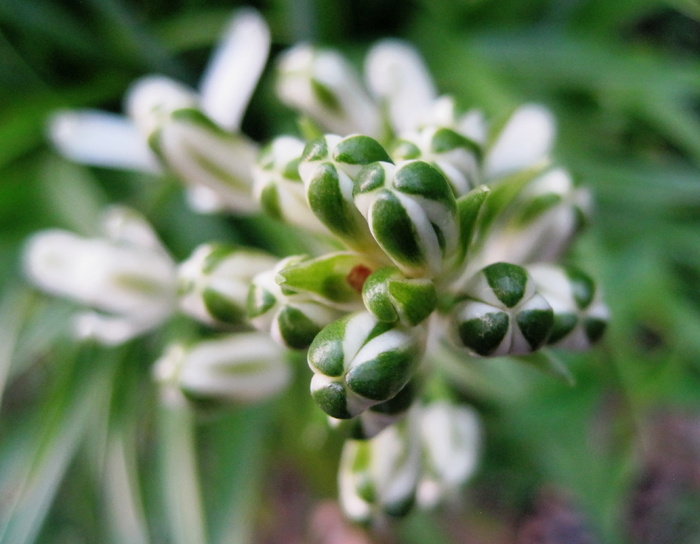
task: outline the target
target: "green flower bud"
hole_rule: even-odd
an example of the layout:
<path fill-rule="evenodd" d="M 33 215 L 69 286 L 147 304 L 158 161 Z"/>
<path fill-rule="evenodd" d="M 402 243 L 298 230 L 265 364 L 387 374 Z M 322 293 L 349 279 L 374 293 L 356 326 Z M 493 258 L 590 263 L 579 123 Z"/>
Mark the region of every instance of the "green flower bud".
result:
<path fill-rule="evenodd" d="M 357 440 L 371 439 L 385 429 L 403 419 L 412 405 L 416 395 L 415 379 L 407 384 L 399 393 L 389 400 L 372 406 L 367 410 L 352 419 L 338 419 L 328 416 L 332 426 L 350 438 Z"/>
<path fill-rule="evenodd" d="M 539 349 L 546 343 L 552 331 L 554 317 L 552 309 L 545 298 L 536 292 L 534 282 L 525 269 L 517 265 L 506 263 L 495 263 L 481 270 L 468 284 L 464 294 L 466 299 L 456 305 L 452 312 L 452 324 L 455 341 L 460 345 L 481 356 L 523 355 Z"/>
<path fill-rule="evenodd" d="M 362 309 L 362 302 L 361 293 L 366 279 L 371 273 L 375 265 L 364 255 L 347 252 L 335 252 L 313 259 L 308 259 L 294 262 L 279 271 L 276 280 L 283 290 L 303 294 L 326 305 L 349 311 Z"/>
<path fill-rule="evenodd" d="M 251 168 L 254 163 L 257 152 L 256 144 L 241 134 L 230 134 L 214 123 L 199 110 L 192 107 L 185 107 L 162 115 L 149 133 L 148 141 L 151 148 L 167 168 L 191 187 L 206 189 L 219 200 L 222 207 L 236 212 L 249 213 L 257 210 L 257 204 L 252 194 L 253 181 Z"/>
<path fill-rule="evenodd" d="M 304 150 L 299 168 L 299 173 L 305 185 L 309 206 L 318 219 L 334 234 L 350 247 L 359 251 L 372 254 L 381 253 L 370 233 L 367 223 L 356 207 L 353 200 L 353 183 L 352 179 L 363 166 L 377 160 L 390 160 L 388 155 L 381 145 L 369 137 L 358 135 L 345 138 L 333 135 L 327 135 L 309 143 Z"/>
<path fill-rule="evenodd" d="M 222 244 L 209 243 L 198 247 L 188 259 L 181 264 L 178 269 L 180 308 L 187 314 L 207 324 L 219 326 L 240 325 L 246 321 L 246 304 L 250 282 L 254 276 L 274 266 L 277 262 L 275 258 L 261 251 Z"/>
<path fill-rule="evenodd" d="M 453 256 L 459 244 L 459 223 L 455 198 L 447 181 L 441 173 L 424 161 L 409 161 L 397 167 L 389 163 L 377 162 L 363 168 L 356 179 L 353 193 L 357 207 L 367 221 L 371 231 L 378 244 L 402 272 L 409 276 L 436 276 L 442 271 L 444 261 Z"/>
<path fill-rule="evenodd" d="M 154 369 L 155 379 L 164 386 L 170 401 L 177 402 L 183 397 L 199 404 L 224 403 L 248 403 L 262 400 L 278 393 L 289 383 L 291 372 L 285 359 L 283 349 L 273 342 L 268 335 L 256 332 L 235 333 L 217 339 L 198 342 L 188 346 L 181 344 L 171 345 L 156 363 Z"/>
<path fill-rule="evenodd" d="M 480 177 L 481 148 L 476 142 L 449 128 L 443 127 L 427 127 L 418 132 L 406 135 L 396 142 L 392 155 L 397 162 L 418 159 L 428 162 L 443 174 L 450 184 L 456 198 L 464 195 L 477 185 Z"/>
<path fill-rule="evenodd" d="M 419 442 L 413 419 L 410 414 L 408 418 L 386 429 L 370 440 L 349 440 L 345 442 L 341 458 L 339 472 L 339 498 L 342 509 L 349 518 L 357 522 L 369 524 L 380 519 L 384 516 L 399 517 L 406 515 L 414 504 L 416 487 L 420 472 L 421 455 Z"/>
<path fill-rule="evenodd" d="M 362 296 L 365 306 L 378 320 L 386 322 L 398 322 L 407 326 L 416 326 L 430 315 L 437 305 L 437 297 L 434 285 L 431 280 L 423 278 L 406 278 L 396 267 L 384 267 L 374 272 L 367 278 L 362 291 Z"/>
<path fill-rule="evenodd" d="M 325 327 L 314 340 L 308 352 L 308 363 L 314 374 L 311 383 L 311 396 L 327 414 L 338 419 L 346 419 L 356 416 L 372 406 L 386 401 L 397 395 L 408 383 L 420 362 L 425 346 L 425 330 L 381 322 L 367 312 L 349 315 Z"/>
<path fill-rule="evenodd" d="M 539 291 L 547 300 L 554 312 L 554 324 L 548 343 L 554 346 L 575 350 L 586 350 L 598 341 L 604 333 L 609 317 L 609 311 L 602 301 L 600 294 L 591 278 L 582 272 L 571 267 L 564 268 L 548 264 L 531 265 L 528 269 Z"/>
<path fill-rule="evenodd" d="M 479 455 L 481 436 L 479 420 L 475 411 L 469 407 L 455 404 L 446 400 L 439 400 L 422 406 L 420 414 L 420 433 L 423 452 L 423 474 L 418 485 L 417 499 L 420 506 L 424 508 L 433 508 L 446 499 L 453 497 L 474 472 Z"/>
<path fill-rule="evenodd" d="M 247 304 L 247 312 L 251 323 L 256 329 L 269 332 L 278 343 L 293 349 L 306 349 L 323 327 L 336 320 L 342 314 L 337 310 L 313 300 L 305 294 L 285 293 L 275 280 L 280 271 L 291 264 L 300 261 L 301 257 L 290 257 L 279 262 L 275 268 L 261 273 L 254 277 L 248 293 Z"/>
<path fill-rule="evenodd" d="M 280 221 L 297 226 L 313 232 L 327 234 L 327 230 L 319 221 L 309 208 L 306 197 L 305 188 L 298 171 L 299 162 L 305 145 L 301 140 L 293 137 L 284 136 L 275 139 L 261 151 L 253 171 L 254 185 L 254 193 L 264 211 L 270 216 Z"/>

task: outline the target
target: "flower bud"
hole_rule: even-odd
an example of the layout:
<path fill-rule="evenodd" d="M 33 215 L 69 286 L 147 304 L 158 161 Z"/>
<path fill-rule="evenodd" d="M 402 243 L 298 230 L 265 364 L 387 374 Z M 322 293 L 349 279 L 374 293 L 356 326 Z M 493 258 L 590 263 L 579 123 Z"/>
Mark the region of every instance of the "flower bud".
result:
<path fill-rule="evenodd" d="M 254 183 L 254 193 L 262 208 L 268 215 L 280 221 L 303 228 L 312 232 L 326 234 L 327 230 L 311 211 L 307 202 L 305 188 L 298 171 L 299 163 L 305 144 L 299 139 L 287 136 L 283 136 L 275 139 L 261 151 L 253 171 Z"/>
<path fill-rule="evenodd" d="M 557 260 L 569 246 L 573 238 L 583 227 L 590 212 L 591 204 L 590 194 L 585 189 L 576 189 L 567 170 L 556 168 L 535 176 L 527 182 L 514 199 L 512 194 L 509 201 L 498 215 L 483 241 L 482 253 L 479 257 L 479 263 L 486 264 L 505 260 L 520 264 L 540 262 L 551 262 Z"/>
<path fill-rule="evenodd" d="M 187 260 L 180 264 L 178 271 L 179 283 L 180 307 L 187 314 L 205 323 L 224 327 L 246 323 L 246 305 L 249 287 L 254 276 L 274 266 L 278 260 L 262 251 L 221 244 L 211 243 L 199 246 Z"/>
<path fill-rule="evenodd" d="M 420 412 L 420 432 L 423 451 L 423 474 L 418 485 L 417 499 L 420 506 L 426 508 L 432 508 L 438 505 L 441 501 L 454 495 L 473 473 L 476 467 L 480 446 L 480 428 L 478 416 L 473 409 L 444 400 L 438 400 L 425 405 Z"/>
<path fill-rule="evenodd" d="M 283 54 L 278 66 L 277 92 L 280 99 L 289 106 L 307 114 L 320 124 L 324 129 L 341 134 L 362 133 L 377 138 L 381 132 L 381 119 L 378 109 L 363 87 L 359 78 L 353 69 L 341 55 L 333 51 L 316 49 L 308 45 L 299 45 Z"/>
<path fill-rule="evenodd" d="M 543 296 L 536 292 L 534 282 L 525 269 L 517 265 L 506 263 L 495 263 L 483 269 L 469 282 L 464 293 L 466 300 L 457 304 L 452 313 L 454 338 L 457 344 L 467 348 L 477 355 L 486 356 L 521 355 L 535 351 L 545 344 L 552 330 L 554 318 L 552 309 Z"/>
<path fill-rule="evenodd" d="M 378 320 L 391 323 L 397 321 L 406 326 L 414 326 L 419 324 L 431 314 L 437 303 L 437 296 L 433 282 L 426 278 L 407 279 L 396 267 L 384 267 L 371 274 L 365 282 L 362 291 L 362 296 L 365 306 Z"/>
<path fill-rule="evenodd" d="M 347 419 L 355 416 L 372 406 L 391 399 L 403 389 L 411 378 L 420 362 L 425 346 L 425 335 L 422 329 L 380 322 L 370 314 L 365 312 L 349 315 L 325 327 L 314 340 L 308 352 L 308 363 L 314 373 L 311 383 L 312 397 L 327 414 L 338 419 Z"/>
<path fill-rule="evenodd" d="M 362 309 L 362 300 L 361 295 L 364 283 L 374 267 L 374 263 L 364 255 L 348 252 L 334 252 L 312 259 L 306 259 L 294 261 L 279 270 L 276 280 L 283 290 L 305 295 L 326 305 L 334 307 L 342 310 L 351 311 Z"/>
<path fill-rule="evenodd" d="M 349 518 L 360 523 L 370 523 L 386 515 L 397 517 L 405 516 L 414 504 L 416 487 L 421 467 L 420 447 L 415 427 L 411 415 L 406 419 L 386 429 L 370 440 L 346 440 L 342 453 L 339 471 L 339 496 L 342 509 Z"/>
<path fill-rule="evenodd" d="M 543 263 L 529 266 L 528 269 L 539 291 L 547 300 L 554 312 L 554 322 L 553 329 L 548 341 L 549 345 L 575 350 L 587 350 L 603 336 L 609 317 L 609 310 L 602 301 L 600 294 L 591 278 L 579 270 L 569 267 L 565 268 Z"/>
<path fill-rule="evenodd" d="M 174 397 L 177 390 L 188 399 L 197 402 L 250 403 L 265 399 L 278 393 L 289 383 L 291 372 L 285 358 L 284 350 L 269 338 L 267 334 L 256 332 L 245 332 L 199 342 L 187 346 L 182 344 L 171 345 L 156 363 L 154 369 L 155 380 L 173 389 L 167 393 Z"/>
<path fill-rule="evenodd" d="M 299 257 L 291 257 L 281 260 L 276 267 L 254 276 L 247 296 L 247 312 L 251 323 L 256 329 L 269 332 L 278 344 L 294 349 L 306 349 L 323 327 L 337 319 L 342 314 L 337 310 L 315 301 L 306 295 L 285 291 L 274 280 L 282 269 L 303 259 Z"/>
<path fill-rule="evenodd" d="M 123 208 L 111 208 L 105 215 L 104 222 L 105 238 L 85 238 L 66 231 L 52 230 L 37 233 L 28 242 L 24 252 L 24 267 L 31 281 L 45 291 L 74 300 L 98 311 L 80 314 L 75 321 L 76 332 L 79 337 L 90 337 L 106 344 L 119 344 L 157 326 L 171 315 L 175 307 L 176 295 L 175 265 L 148 224 L 136 212 Z"/>
<path fill-rule="evenodd" d="M 199 110 L 194 96 L 189 96 L 183 91 L 176 92 L 175 83 L 163 78 L 150 77 L 137 82 L 129 93 L 128 106 L 131 116 L 141 128 L 148 139 L 149 145 L 164 165 L 190 187 L 203 187 L 210 190 L 219 200 L 222 207 L 237 212 L 247 213 L 257 210 L 257 204 L 252 196 L 252 177 L 251 168 L 258 150 L 256 144 L 241 134 L 228 133 Z"/>
<path fill-rule="evenodd" d="M 357 209 L 353 200 L 353 179 L 364 165 L 380 160 L 390 161 L 388 154 L 378 142 L 366 136 L 358 135 L 345 138 L 334 135 L 327 135 L 309 143 L 304 150 L 299 169 L 299 173 L 304 183 L 309 206 L 318 219 L 334 234 L 350 247 L 356 250 L 372 254 L 381 253 L 371 234 L 364 218 Z"/>
<path fill-rule="evenodd" d="M 459 244 L 459 223 L 455 198 L 447 181 L 441 173 L 424 161 L 409 161 L 397 167 L 390 163 L 378 162 L 363 168 L 356 179 L 353 193 L 357 207 L 367 221 L 371 232 L 378 244 L 404 274 L 411 277 L 422 276 L 434 277 L 442 271 L 444 261 L 452 257 Z"/>
<path fill-rule="evenodd" d="M 408 160 L 419 159 L 429 163 L 443 174 L 450 184 L 456 199 L 465 194 L 478 184 L 481 155 L 481 150 L 480 146 L 468 138 L 449 128 L 431 126 L 414 133 L 405 135 L 396 143 L 392 155 L 398 162 Z"/>

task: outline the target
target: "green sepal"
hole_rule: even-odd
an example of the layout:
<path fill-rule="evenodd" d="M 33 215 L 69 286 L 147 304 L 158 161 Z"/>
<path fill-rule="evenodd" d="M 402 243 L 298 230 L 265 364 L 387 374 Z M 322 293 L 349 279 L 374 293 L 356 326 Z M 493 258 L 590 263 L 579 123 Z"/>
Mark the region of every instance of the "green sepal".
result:
<path fill-rule="evenodd" d="M 361 296 L 362 288 L 366 278 L 371 272 L 374 265 L 364 255 L 348 252 L 337 252 L 291 264 L 278 272 L 276 282 L 284 289 L 299 293 L 304 293 L 327 304 L 336 305 L 352 308 L 361 305 Z"/>
<path fill-rule="evenodd" d="M 232 325 L 244 323 L 246 318 L 246 310 L 233 302 L 216 290 L 212 288 L 207 288 L 202 291 L 202 300 L 207 310 L 213 318 L 223 323 Z"/>
<path fill-rule="evenodd" d="M 253 283 L 249 288 L 246 307 L 247 314 L 249 318 L 254 318 L 263 315 L 275 305 L 277 301 L 276 296 L 264 287 Z"/>
<path fill-rule="evenodd" d="M 345 138 L 338 143 L 333 151 L 332 156 L 333 160 L 339 163 L 351 165 L 366 165 L 378 161 L 389 162 L 393 162 L 385 149 L 377 141 L 370 137 L 362 135 L 354 135 Z"/>
<path fill-rule="evenodd" d="M 300 310 L 292 306 L 286 306 L 280 310 L 277 316 L 277 325 L 281 336 L 287 346 L 293 349 L 304 349 L 308 348 L 322 327 L 310 319 Z"/>
<path fill-rule="evenodd" d="M 525 356 L 511 356 L 511 358 L 522 364 L 533 367 L 541 372 L 557 379 L 567 385 L 573 387 L 576 383 L 574 376 L 564 362 L 560 359 L 549 349 L 543 349 Z"/>
<path fill-rule="evenodd" d="M 493 293 L 506 307 L 511 308 L 515 306 L 522 301 L 525 295 L 529 276 L 526 270 L 521 266 L 510 263 L 501 262 L 492 264 L 481 270 L 493 292 Z"/>
<path fill-rule="evenodd" d="M 506 312 L 495 311 L 491 313 L 486 313 L 479 317 L 476 317 L 459 322 L 457 326 L 457 332 L 463 345 L 481 356 L 488 356 L 495 352 L 501 344 L 509 331 L 510 325 L 510 317 Z"/>
<path fill-rule="evenodd" d="M 491 191 L 488 187 L 482 185 L 475 188 L 467 194 L 460 197 L 457 201 L 457 210 L 459 218 L 460 232 L 459 250 L 456 262 L 459 266 L 465 261 L 469 254 L 470 247 L 479 225 L 480 214 Z"/>
<path fill-rule="evenodd" d="M 437 295 L 433 282 L 428 279 L 420 278 L 406 278 L 396 267 L 384 267 L 371 274 L 367 279 L 363 288 L 362 297 L 366 307 L 380 321 L 391 322 L 400 321 L 407 326 L 414 326 L 420 323 L 432 313 L 437 304 Z"/>

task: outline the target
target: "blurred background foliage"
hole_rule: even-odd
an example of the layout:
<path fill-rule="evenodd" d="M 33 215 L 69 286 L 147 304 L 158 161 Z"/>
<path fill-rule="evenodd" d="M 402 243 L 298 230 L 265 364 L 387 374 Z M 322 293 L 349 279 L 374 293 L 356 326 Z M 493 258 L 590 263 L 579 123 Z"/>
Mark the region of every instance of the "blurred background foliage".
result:
<path fill-rule="evenodd" d="M 45 142 L 46 119 L 55 109 L 87 107 L 121 111 L 121 96 L 134 78 L 158 71 L 194 85 L 230 10 L 243 4 L 229 0 L 26 0 L 0 1 L 0 392 L 0 540 L 3 544 L 104 542 L 141 543 L 345 542 L 466 543 L 700 543 L 700 224 L 700 4 L 697 0 L 395 0 L 273 0 L 251 3 L 270 21 L 274 54 L 244 121 L 244 131 L 261 141 L 296 129 L 294 116 L 274 98 L 274 55 L 301 39 L 340 48 L 359 64 L 370 42 L 393 35 L 412 41 L 422 52 L 442 91 L 455 95 L 462 107 L 480 107 L 495 119 L 522 102 L 540 102 L 553 109 L 560 123 L 555 157 L 595 194 L 596 210 L 591 224 L 568 257 L 598 278 L 613 313 L 606 341 L 592 353 L 561 356 L 577 379 L 574 388 L 507 362 L 480 365 L 457 377 L 463 396 L 478 408 L 486 425 L 483 461 L 460 506 L 437 514 L 415 514 L 385 534 L 370 536 L 342 527 L 332 504 L 339 445 L 308 398 L 308 374 L 303 357 L 295 361 L 298 377 L 293 388 L 275 401 L 225 412 L 192 413 L 161 408 L 148 372 L 168 338 L 197 333 L 188 322 L 176 320 L 161 332 L 114 350 L 69 341 L 66 324 L 72 305 L 37 294 L 22 281 L 20 266 L 22 241 L 37 228 L 60 227 L 91 235 L 101 208 L 121 201 L 146 213 L 175 256 L 181 260 L 199 243 L 210 240 L 242 241 L 286 253 L 292 243 L 269 220 L 198 216 L 187 209 L 177 182 L 73 165 L 58 156 Z"/>

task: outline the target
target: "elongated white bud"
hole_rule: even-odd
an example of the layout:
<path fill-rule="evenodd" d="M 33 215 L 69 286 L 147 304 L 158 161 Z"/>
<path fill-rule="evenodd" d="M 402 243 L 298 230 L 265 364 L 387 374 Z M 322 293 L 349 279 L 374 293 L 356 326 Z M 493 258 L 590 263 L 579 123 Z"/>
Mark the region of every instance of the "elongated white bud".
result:
<path fill-rule="evenodd" d="M 210 243 L 199 246 L 187 260 L 178 267 L 180 306 L 185 313 L 205 323 L 223 327 L 238 325 L 246 322 L 246 308 L 248 292 L 252 278 L 258 274 L 273 267 L 278 260 L 262 251 L 221 244 Z"/>
<path fill-rule="evenodd" d="M 268 215 L 288 224 L 295 225 L 310 231 L 325 234 L 329 233 L 311 210 L 307 202 L 305 187 L 299 174 L 299 163 L 305 146 L 304 142 L 294 137 L 284 136 L 275 139 L 260 151 L 253 173 L 254 181 L 254 193 L 262 208 Z"/>
<path fill-rule="evenodd" d="M 278 393 L 287 386 L 291 377 L 291 371 L 285 359 L 284 350 L 269 338 L 267 334 L 256 332 L 246 332 L 224 336 L 216 339 L 201 341 L 190 345 L 176 344 L 169 347 L 161 358 L 155 363 L 154 376 L 157 381 L 173 389 L 171 396 L 177 389 L 187 398 L 196 402 L 250 403 L 262 400 Z"/>
<path fill-rule="evenodd" d="M 334 51 L 317 49 L 305 44 L 294 47 L 283 54 L 278 65 L 277 93 L 280 99 L 289 106 L 310 116 L 325 129 L 340 134 L 362 133 L 376 138 L 381 135 L 381 120 L 378 109 L 363 87 L 358 76 L 342 55 Z"/>
<path fill-rule="evenodd" d="M 121 343 L 156 326 L 170 316 L 175 307 L 176 295 L 175 265 L 158 241 L 150 226 L 135 212 L 122 208 L 111 208 L 104 218 L 107 237 L 103 238 L 85 238 L 66 231 L 52 230 L 37 233 L 28 241 L 24 254 L 24 268 L 31 281 L 45 291 L 71 299 L 101 312 L 84 314 L 76 322 L 78 336 L 91 337 L 108 344 Z"/>
<path fill-rule="evenodd" d="M 345 442 L 339 469 L 339 496 L 342 509 L 349 518 L 357 522 L 369 524 L 380 519 L 384 516 L 400 517 L 408 513 L 415 501 L 415 492 L 421 468 L 421 454 L 417 431 L 410 415 L 407 419 L 386 429 L 370 440 L 349 440 Z"/>
<path fill-rule="evenodd" d="M 478 416 L 474 410 L 466 406 L 456 404 L 446 400 L 437 400 L 422 406 L 420 412 L 420 429 L 423 452 L 423 473 L 419 483 L 417 497 L 419 505 L 424 508 L 431 508 L 455 496 L 462 485 L 466 483 L 475 470 L 481 447 L 481 431 Z"/>

